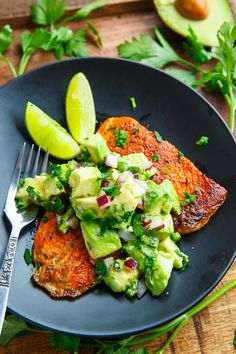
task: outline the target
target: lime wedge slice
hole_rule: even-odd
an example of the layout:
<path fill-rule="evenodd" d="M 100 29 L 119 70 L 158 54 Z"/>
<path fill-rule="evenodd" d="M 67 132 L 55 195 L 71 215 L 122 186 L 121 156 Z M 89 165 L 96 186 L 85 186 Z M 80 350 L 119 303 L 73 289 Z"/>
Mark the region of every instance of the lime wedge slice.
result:
<path fill-rule="evenodd" d="M 88 81 L 85 75 L 81 71 L 73 76 L 69 84 L 66 96 L 66 117 L 69 130 L 72 135 L 76 141 L 80 141 L 85 138 L 90 136 L 95 133 L 96 117 L 94 103 L 92 92 Z"/>
<path fill-rule="evenodd" d="M 48 150 L 49 154 L 60 159 L 66 160 L 70 159 L 74 157 L 80 153 L 80 149 L 78 144 L 62 126 L 57 122 L 51 118 L 44 112 L 32 103 L 28 102 L 26 106 L 25 115 L 25 121 L 27 129 L 34 142 L 38 145 L 42 147 L 42 149 L 46 151 Z"/>

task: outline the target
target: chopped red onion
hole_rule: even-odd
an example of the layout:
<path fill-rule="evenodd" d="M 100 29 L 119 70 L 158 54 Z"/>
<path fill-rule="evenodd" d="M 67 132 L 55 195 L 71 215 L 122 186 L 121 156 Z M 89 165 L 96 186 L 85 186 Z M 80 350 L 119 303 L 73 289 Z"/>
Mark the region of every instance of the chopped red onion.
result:
<path fill-rule="evenodd" d="M 139 177 L 139 174 L 135 174 L 132 176 L 136 179 L 140 178 Z"/>
<path fill-rule="evenodd" d="M 106 156 L 105 160 L 105 164 L 110 167 L 115 168 L 117 168 L 118 160 L 118 155 L 112 154 L 113 153 L 108 153 Z"/>
<path fill-rule="evenodd" d="M 147 190 L 148 187 L 147 182 L 137 179 L 135 179 L 135 182 L 141 187 L 145 190 Z"/>
<path fill-rule="evenodd" d="M 152 220 L 150 219 L 148 220 L 143 221 L 142 226 L 145 228 L 149 226 L 152 222 Z"/>
<path fill-rule="evenodd" d="M 150 226 L 150 230 L 154 231 L 158 231 L 164 228 L 165 226 L 165 224 L 158 224 L 154 222 L 154 224 L 153 222 Z"/>
<path fill-rule="evenodd" d="M 139 279 L 138 281 L 137 288 L 137 298 L 140 299 L 141 299 L 143 295 L 144 295 L 147 290 L 147 287 L 144 280 L 143 279 Z"/>
<path fill-rule="evenodd" d="M 141 209 L 142 211 L 144 208 L 144 199 L 141 199 L 137 206 L 137 208 Z"/>
<path fill-rule="evenodd" d="M 97 199 L 97 203 L 100 209 L 102 209 L 106 208 L 110 206 L 110 201 L 109 197 L 105 194 L 98 196 Z M 100 192 L 99 194 L 101 194 Z"/>
<path fill-rule="evenodd" d="M 146 170 L 150 169 L 153 165 L 154 164 L 150 161 L 149 160 L 144 168 Z"/>
<path fill-rule="evenodd" d="M 124 264 L 125 264 L 126 267 L 132 270 L 135 270 L 138 264 L 139 263 L 135 260 L 131 258 L 127 260 L 126 260 Z"/>
<path fill-rule="evenodd" d="M 106 265 L 109 271 L 110 268 L 111 270 L 111 268 L 113 264 L 114 258 L 112 257 L 108 257 L 104 259 L 103 260 L 103 261 Z"/>
<path fill-rule="evenodd" d="M 107 180 L 102 180 L 101 185 L 101 187 L 108 187 L 109 185 L 109 181 Z"/>
<path fill-rule="evenodd" d="M 125 230 L 123 231 L 119 231 L 119 233 L 118 234 L 120 238 L 126 242 L 127 242 L 133 239 L 134 236 L 132 232 Z"/>

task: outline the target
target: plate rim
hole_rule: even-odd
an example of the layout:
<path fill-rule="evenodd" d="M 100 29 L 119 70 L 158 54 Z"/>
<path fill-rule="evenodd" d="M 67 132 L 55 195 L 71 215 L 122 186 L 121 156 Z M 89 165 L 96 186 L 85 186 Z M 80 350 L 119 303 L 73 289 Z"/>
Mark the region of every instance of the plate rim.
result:
<path fill-rule="evenodd" d="M 22 75 L 16 78 L 14 78 L 0 87 L 0 95 L 4 90 L 9 88 L 17 82 L 39 71 L 51 66 L 70 65 L 70 63 L 85 61 L 101 61 L 124 62 L 133 65 L 144 67 L 147 69 L 157 71 L 162 75 L 166 76 L 176 81 L 185 87 L 190 90 L 212 109 L 217 116 L 219 120 L 227 130 L 227 136 L 232 138 L 235 148 L 236 146 L 236 139 L 231 132 L 226 122 L 214 106 L 203 96 L 197 91 L 195 89 L 169 74 L 163 70 L 138 62 L 121 58 L 101 56 L 90 56 L 92 57 L 75 58 L 58 61 L 53 61 L 37 67 L 28 71 Z M 25 316 L 18 313 L 9 307 L 6 307 L 10 312 L 20 318 L 30 323 L 43 328 L 51 330 L 55 332 L 68 334 L 85 338 L 116 338 L 130 335 L 153 329 L 157 326 L 156 324 L 143 326 L 136 326 L 136 328 L 132 330 L 123 332 L 121 331 L 114 334 L 103 334 L 94 332 L 88 335 L 87 331 L 81 333 L 72 331 L 66 331 L 54 328 L 46 325 L 45 320 L 43 325 L 42 321 L 37 322 L 32 319 L 30 319 Z M 168 317 L 158 325 L 159 327 L 180 316 L 200 302 L 213 290 L 226 274 L 236 258 L 236 249 L 226 267 L 217 278 L 213 284 L 203 292 L 200 296 L 179 311 L 173 316 Z"/>

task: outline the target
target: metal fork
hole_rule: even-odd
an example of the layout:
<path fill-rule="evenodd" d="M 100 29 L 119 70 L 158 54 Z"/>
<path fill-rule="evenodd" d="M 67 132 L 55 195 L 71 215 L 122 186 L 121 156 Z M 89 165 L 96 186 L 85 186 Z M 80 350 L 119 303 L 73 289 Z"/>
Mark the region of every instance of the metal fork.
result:
<path fill-rule="evenodd" d="M 33 158 L 34 146 L 32 144 L 24 172 L 22 175 L 23 168 L 26 143 L 24 143 L 20 151 L 6 199 L 4 211 L 12 226 L 11 232 L 2 265 L 0 269 L 0 335 L 1 332 L 6 310 L 9 291 L 10 284 L 14 261 L 19 234 L 23 228 L 34 220 L 38 214 L 39 206 L 31 205 L 27 208 L 23 210 L 18 210 L 16 206 L 15 197 L 21 176 L 28 177 L 34 177 L 37 173 L 39 169 L 40 151 L 40 147 L 38 148 L 34 164 L 32 163 Z M 46 172 L 48 163 L 48 153 L 45 153 L 41 168 L 38 174 Z"/>

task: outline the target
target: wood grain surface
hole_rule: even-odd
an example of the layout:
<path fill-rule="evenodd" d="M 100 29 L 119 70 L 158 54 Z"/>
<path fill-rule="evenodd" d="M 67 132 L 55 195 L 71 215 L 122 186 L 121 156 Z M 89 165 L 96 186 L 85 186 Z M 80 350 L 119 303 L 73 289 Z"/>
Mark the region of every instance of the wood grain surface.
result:
<path fill-rule="evenodd" d="M 167 354 L 234 354 L 233 341 L 234 332 L 236 329 L 236 289 L 234 289 L 196 316 L 181 331 L 166 353 Z M 100 16 L 92 19 L 99 30 L 103 41 L 103 48 L 100 49 L 95 46 L 93 38 L 91 36 L 89 47 L 90 51 L 90 55 L 116 57 L 117 53 L 116 46 L 122 42 L 142 33 L 152 33 L 152 29 L 154 25 L 158 25 L 177 50 L 181 52 L 181 38 L 173 33 L 165 27 L 149 4 L 145 5 L 147 10 L 133 12 L 125 11 L 122 16 L 112 13 L 108 16 Z M 47 354 L 66 353 L 50 348 L 47 334 L 34 334 L 18 338 L 13 341 L 5 347 L 0 347 L 0 354 Z M 23 9 L 27 11 L 28 5 L 34 0 L 10 0 L 6 3 L 0 0 L 0 19 L 2 14 L 6 17 L 10 15 L 18 17 Z M 221 113 L 225 120 L 227 120 L 227 109 L 221 95 L 211 95 L 201 91 L 201 92 L 216 108 Z M 54 57 L 50 53 L 37 52 L 33 57 L 27 70 L 29 70 L 54 60 Z M 15 44 L 9 49 L 7 54 L 14 63 L 18 63 L 20 54 L 17 44 L 17 38 L 23 29 L 19 28 L 15 30 Z M 12 79 L 6 66 L 0 61 L 0 86 Z M 236 278 L 236 261 L 220 283 L 217 288 L 223 285 L 228 281 Z M 161 338 L 146 345 L 150 353 L 154 353 L 159 347 L 165 338 Z M 77 0 L 69 0 L 68 3 L 71 6 L 77 5 Z M 81 24 L 75 23 L 70 24 L 74 29 L 78 28 Z M 88 354 L 93 352 L 93 350 L 85 350 L 80 352 Z M 122 2 L 121 9 L 125 6 Z M 119 9 L 118 14 L 121 13 Z"/>

